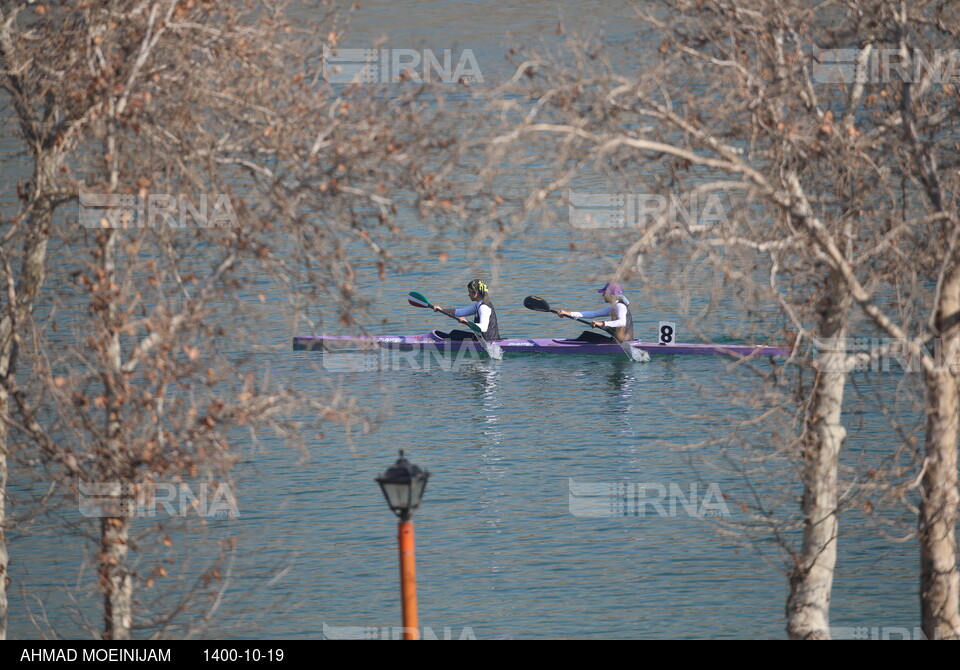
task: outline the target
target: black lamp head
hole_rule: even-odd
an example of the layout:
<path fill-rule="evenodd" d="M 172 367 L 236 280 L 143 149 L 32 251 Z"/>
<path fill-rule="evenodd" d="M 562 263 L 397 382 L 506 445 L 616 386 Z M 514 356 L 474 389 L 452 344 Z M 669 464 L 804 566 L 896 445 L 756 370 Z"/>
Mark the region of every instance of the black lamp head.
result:
<path fill-rule="evenodd" d="M 397 462 L 383 473 L 385 474 L 375 479 L 381 488 L 391 510 L 402 520 L 408 520 L 412 514 L 419 506 L 423 496 L 430 473 L 409 462 L 404 456 L 404 452 L 401 448 Z"/>

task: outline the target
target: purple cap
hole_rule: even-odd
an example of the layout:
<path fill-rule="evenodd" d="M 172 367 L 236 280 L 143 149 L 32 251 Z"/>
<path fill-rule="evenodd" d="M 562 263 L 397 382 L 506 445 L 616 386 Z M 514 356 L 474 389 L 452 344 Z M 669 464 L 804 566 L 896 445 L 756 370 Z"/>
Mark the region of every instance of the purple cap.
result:
<path fill-rule="evenodd" d="M 602 294 L 609 291 L 613 295 L 622 295 L 623 292 L 621 286 L 618 284 L 609 282 L 602 288 L 598 290 L 597 289 L 597 293 Z"/>

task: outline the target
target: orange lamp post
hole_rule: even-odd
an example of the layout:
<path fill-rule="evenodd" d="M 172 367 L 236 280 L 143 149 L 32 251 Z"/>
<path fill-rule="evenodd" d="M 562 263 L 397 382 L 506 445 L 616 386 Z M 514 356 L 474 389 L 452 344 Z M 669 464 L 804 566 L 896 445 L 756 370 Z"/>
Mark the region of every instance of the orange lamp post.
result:
<path fill-rule="evenodd" d="M 398 461 L 381 476 L 376 479 L 381 488 L 389 506 L 399 519 L 398 530 L 402 608 L 404 639 L 419 639 L 419 633 L 417 609 L 414 530 L 411 518 L 413 511 L 419 507 L 430 473 L 409 462 L 404 456 L 404 451 L 400 449 Z"/>

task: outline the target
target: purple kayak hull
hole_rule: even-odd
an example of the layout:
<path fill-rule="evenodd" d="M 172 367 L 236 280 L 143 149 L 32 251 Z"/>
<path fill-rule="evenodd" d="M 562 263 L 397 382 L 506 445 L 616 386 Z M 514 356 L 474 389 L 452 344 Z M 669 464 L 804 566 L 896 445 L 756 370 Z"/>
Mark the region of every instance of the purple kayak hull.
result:
<path fill-rule="evenodd" d="M 437 336 L 435 332 L 412 336 L 302 336 L 293 338 L 293 349 L 319 351 L 366 351 L 382 348 L 405 350 L 440 351 L 454 352 L 466 349 L 483 352 L 481 345 L 473 340 L 457 341 L 445 340 Z M 677 343 L 665 345 L 634 340 L 629 344 L 652 355 L 692 355 L 768 356 L 789 355 L 790 348 L 755 345 L 688 343 Z M 596 343 L 579 341 L 571 339 L 504 339 L 494 342 L 506 353 L 607 354 L 624 355 L 623 349 L 616 343 Z"/>

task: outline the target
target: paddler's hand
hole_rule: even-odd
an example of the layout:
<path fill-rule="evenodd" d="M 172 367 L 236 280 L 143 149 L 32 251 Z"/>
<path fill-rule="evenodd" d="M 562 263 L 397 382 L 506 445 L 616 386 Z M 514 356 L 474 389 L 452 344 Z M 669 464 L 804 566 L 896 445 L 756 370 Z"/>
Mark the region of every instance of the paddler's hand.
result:
<path fill-rule="evenodd" d="M 566 316 L 569 317 L 570 313 L 564 310 L 557 310 L 557 314 L 559 318 L 562 318 Z"/>
<path fill-rule="evenodd" d="M 433 309 L 436 312 L 442 312 L 443 310 L 443 308 L 439 306 L 435 305 L 434 304 Z"/>
<path fill-rule="evenodd" d="M 604 323 L 599 321 L 593 321 L 591 325 L 595 328 L 604 328 Z"/>
<path fill-rule="evenodd" d="M 459 323 L 463 324 L 467 324 L 468 323 L 466 318 L 462 317 L 458 317 L 457 319 Z"/>

